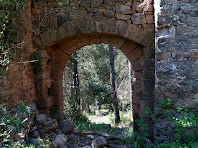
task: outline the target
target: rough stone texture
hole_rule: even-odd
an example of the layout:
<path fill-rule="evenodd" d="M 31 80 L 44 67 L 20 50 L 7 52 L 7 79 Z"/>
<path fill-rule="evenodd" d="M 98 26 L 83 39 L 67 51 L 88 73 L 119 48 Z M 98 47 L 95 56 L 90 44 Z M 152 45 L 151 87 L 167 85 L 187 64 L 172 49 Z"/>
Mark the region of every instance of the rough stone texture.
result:
<path fill-rule="evenodd" d="M 20 41 L 23 40 L 23 41 L 24 42 L 20 43 L 21 49 L 17 49 L 16 52 L 10 60 L 11 63 L 8 69 L 5 70 L 6 75 L 0 75 L 0 102 L 2 102 L 6 103 L 7 107 L 13 107 L 17 106 L 19 101 L 22 100 L 29 103 L 33 103 L 35 99 L 35 88 L 33 76 L 33 72 L 32 68 L 31 63 L 27 62 L 29 61 L 29 55 L 33 52 L 32 35 L 33 35 L 32 30 L 32 25 L 31 27 L 32 22 L 31 17 L 32 17 L 31 10 L 31 1 L 28 1 L 28 6 L 26 10 L 24 10 L 23 14 L 21 17 L 22 25 L 20 26 L 22 31 L 20 33 Z"/>
<path fill-rule="evenodd" d="M 92 141 L 92 147 L 95 148 L 102 148 L 106 146 L 107 146 L 107 142 L 105 138 L 101 136 L 97 137 Z"/>
<path fill-rule="evenodd" d="M 71 134 L 72 133 L 74 128 L 74 124 L 70 121 L 68 120 L 64 120 L 60 125 L 60 127 L 61 131 L 65 134 Z"/>
<path fill-rule="evenodd" d="M 47 120 L 47 116 L 44 114 L 40 114 L 36 115 L 36 122 L 40 123 L 41 124 L 45 124 L 45 123 Z"/>
<path fill-rule="evenodd" d="M 58 127 L 58 123 L 56 119 L 55 119 L 45 122 L 43 126 L 41 126 L 40 130 L 43 134 L 48 133 L 49 133 L 56 130 Z"/>
<path fill-rule="evenodd" d="M 128 57 L 132 64 L 136 79 L 134 90 L 134 120 L 138 119 L 142 110 L 145 106 L 149 106 L 153 110 L 154 94 L 156 97 L 156 103 L 167 97 L 175 98 L 175 106 L 184 105 L 188 107 L 193 107 L 197 97 L 197 84 L 196 80 L 197 76 L 197 26 L 197 1 L 184 1 L 163 0 L 159 5 L 157 0 L 155 5 L 161 6 L 162 13 L 156 12 L 156 49 L 154 49 L 154 33 L 153 10 L 152 4 L 149 5 L 148 11 L 144 12 L 138 8 L 139 0 L 84 0 L 78 1 L 71 0 L 68 5 L 61 5 L 60 0 L 53 1 L 49 0 L 45 2 L 33 0 L 29 1 L 27 11 L 23 17 L 24 25 L 22 28 L 23 32 L 21 38 L 25 37 L 21 50 L 17 50 L 15 57 L 7 72 L 9 74 L 1 76 L 0 81 L 0 92 L 1 102 L 5 102 L 9 106 L 16 106 L 21 99 L 29 103 L 35 102 L 40 112 L 48 115 L 56 115 L 57 111 L 61 114 L 63 109 L 62 76 L 65 65 L 71 54 L 78 50 L 82 47 L 91 44 L 98 44 L 103 43 L 110 44 L 118 48 Z M 40 66 L 43 72 L 34 75 L 29 58 L 33 51 L 37 52 L 44 59 Z M 149 129 L 153 129 L 153 123 L 148 121 Z M 156 81 L 154 82 L 154 72 L 156 68 Z M 154 60 L 156 50 L 156 67 Z M 153 88 L 156 82 L 157 87 Z M 24 21 L 29 21 L 28 25 Z M 151 139 L 153 134 L 150 134 Z"/>
<path fill-rule="evenodd" d="M 158 109 L 158 105 L 161 101 L 165 99 L 170 98 L 174 100 L 173 110 L 172 113 L 177 115 L 176 112 L 176 107 L 185 107 L 190 109 L 194 108 L 198 101 L 198 63 L 198 41 L 197 34 L 198 14 L 197 12 L 198 2 L 194 0 L 170 1 L 166 0 L 160 1 L 155 0 L 155 16 L 156 38 L 156 53 L 155 51 L 156 59 L 156 70 L 155 105 L 155 109 Z M 160 118 L 156 120 L 155 127 L 155 141 L 158 142 L 171 141 L 173 138 L 173 124 Z M 149 21 L 148 15 L 146 18 L 147 22 Z"/>
<path fill-rule="evenodd" d="M 63 134 L 60 134 L 56 135 L 56 136 L 52 142 L 51 146 L 55 148 L 61 147 L 62 148 L 62 147 L 65 148 L 66 148 L 67 138 L 67 136 Z"/>

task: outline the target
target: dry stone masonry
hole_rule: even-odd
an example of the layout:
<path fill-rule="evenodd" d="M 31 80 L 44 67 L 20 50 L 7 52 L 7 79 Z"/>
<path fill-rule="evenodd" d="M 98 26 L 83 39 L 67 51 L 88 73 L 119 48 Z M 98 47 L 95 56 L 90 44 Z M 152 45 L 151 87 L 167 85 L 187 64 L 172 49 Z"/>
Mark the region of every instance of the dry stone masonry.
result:
<path fill-rule="evenodd" d="M 62 115 L 63 107 L 62 79 L 63 71 L 68 59 L 74 52 L 87 45 L 104 43 L 112 45 L 122 51 L 130 61 L 135 72 L 135 77 L 133 98 L 134 120 L 139 119 L 140 113 L 147 105 L 153 111 L 158 109 L 158 105 L 160 101 L 170 97 L 174 102 L 172 112 L 174 115 L 176 107 L 181 106 L 192 109 L 197 104 L 198 96 L 197 92 L 198 88 L 197 78 L 198 74 L 197 54 L 198 42 L 198 31 L 197 27 L 198 21 L 197 12 L 198 4 L 197 0 L 147 0 L 143 1 L 137 0 L 69 0 L 69 3 L 64 3 L 60 0 L 45 0 L 41 1 L 35 0 L 28 0 L 28 7 L 24 12 L 22 21 L 24 22 L 22 27 L 24 31 L 21 36 L 24 41 L 21 49 L 16 51 L 6 75 L 0 76 L 0 96 L 1 102 L 5 102 L 9 107 L 15 107 L 21 99 L 28 103 L 36 103 L 40 113 L 44 113 L 50 116 Z M 148 132 L 151 139 L 157 142 L 162 142 L 171 138 L 173 130 L 172 124 L 163 119 L 159 118 L 155 119 L 155 122 L 148 118 L 146 121 L 149 128 Z M 34 75 L 30 59 L 31 54 L 37 54 L 43 59 L 39 66 L 40 71 Z M 51 124 L 56 125 L 55 121 L 50 120 Z M 135 130 L 139 129 L 135 123 Z"/>
<path fill-rule="evenodd" d="M 174 108 L 179 107 L 182 107 L 190 109 L 194 108 L 198 101 L 198 36 L 198 2 L 195 0 L 187 0 L 177 1 L 173 0 L 169 1 L 163 0 L 159 1 L 155 0 L 155 19 L 156 37 L 155 35 L 156 51 L 155 53 L 156 57 L 156 74 L 155 101 L 155 105 L 157 110 L 157 104 L 162 100 L 168 98 L 174 99 Z M 162 119 L 156 119 L 155 124 L 155 137 L 156 141 L 164 141 L 167 139 L 172 139 L 173 125 L 169 122 Z M 172 115 L 175 115 L 175 109 L 172 110 Z"/>

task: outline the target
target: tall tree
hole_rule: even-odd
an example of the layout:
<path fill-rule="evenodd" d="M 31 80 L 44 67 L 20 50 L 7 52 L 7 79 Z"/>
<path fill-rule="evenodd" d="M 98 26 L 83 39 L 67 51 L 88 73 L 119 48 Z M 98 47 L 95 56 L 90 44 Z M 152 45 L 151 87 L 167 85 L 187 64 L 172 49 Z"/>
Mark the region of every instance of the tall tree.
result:
<path fill-rule="evenodd" d="M 132 89 L 132 73 L 131 64 L 129 60 L 128 63 L 128 67 L 129 73 L 128 71 L 129 77 L 129 87 L 130 99 L 130 103 L 131 115 L 132 120 L 133 118 L 133 112 L 132 99 L 132 92 L 133 94 Z"/>
<path fill-rule="evenodd" d="M 119 123 L 120 121 L 119 109 L 118 104 L 117 94 L 115 82 L 116 78 L 115 80 L 115 74 L 114 61 L 113 46 L 109 45 L 108 48 L 109 46 L 109 53 L 110 69 L 110 80 L 112 91 L 112 96 L 113 106 L 115 118 L 115 123 Z"/>
<path fill-rule="evenodd" d="M 72 97 L 79 106 L 80 106 L 80 92 L 79 83 L 78 68 L 77 55 L 76 51 L 72 56 L 71 60 L 72 68 L 72 78 L 71 91 L 71 95 Z"/>

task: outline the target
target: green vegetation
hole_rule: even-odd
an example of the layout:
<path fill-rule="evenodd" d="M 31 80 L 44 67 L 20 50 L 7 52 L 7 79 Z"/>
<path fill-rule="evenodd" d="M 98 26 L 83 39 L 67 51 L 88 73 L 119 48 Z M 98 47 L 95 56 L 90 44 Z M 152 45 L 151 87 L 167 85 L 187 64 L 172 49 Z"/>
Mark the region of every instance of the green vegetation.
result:
<path fill-rule="evenodd" d="M 80 109 L 79 105 L 77 105 L 75 101 L 71 98 L 66 98 L 68 99 L 64 99 L 68 101 L 64 101 L 64 118 L 72 121 L 76 121 L 87 122 L 88 120 L 88 118 L 84 115 L 83 114 L 81 110 Z"/>
<path fill-rule="evenodd" d="M 152 114 L 149 108 L 144 108 L 144 111 L 140 114 L 142 114 L 140 119 L 136 120 L 136 122 L 140 129 L 142 129 L 139 133 L 134 132 L 134 140 L 132 140 L 128 137 L 125 141 L 121 141 L 121 144 L 130 143 L 135 144 L 133 145 L 137 148 L 147 147 L 149 148 L 153 146 L 146 142 L 148 137 L 148 133 L 146 131 L 148 130 L 148 126 L 145 124 L 145 120 L 147 120 L 143 117 L 151 117 L 154 121 L 154 118 L 157 118 L 159 114 L 162 115 L 163 113 L 167 120 L 173 121 L 175 129 L 174 137 L 174 141 L 170 143 L 164 142 L 166 143 L 156 144 L 155 147 L 158 148 L 196 148 L 198 144 L 198 133 L 193 133 L 191 129 L 198 129 L 198 105 L 197 103 L 195 113 L 189 113 L 187 112 L 188 110 L 184 108 L 180 107 L 177 108 L 178 112 L 180 115 L 179 117 L 171 116 L 170 112 L 168 111 L 162 112 L 158 112 L 157 116 Z M 163 109 L 163 107 L 172 106 L 172 100 L 170 99 L 165 100 L 167 101 L 162 101 L 159 106 L 160 109 Z M 144 144 L 147 143 L 147 145 Z"/>
<path fill-rule="evenodd" d="M 101 134 L 105 135 L 103 134 L 115 135 L 117 134 L 118 128 L 109 126 L 108 124 L 96 124 L 88 122 L 76 122 L 76 129 L 80 131 L 93 131 L 97 133 L 97 134 Z"/>
<path fill-rule="evenodd" d="M 33 66 L 34 74 L 36 74 L 40 72 L 41 72 L 42 69 L 41 64 L 42 63 L 44 59 L 38 54 L 40 53 L 35 52 L 33 53 L 32 54 L 30 57 L 31 62 Z"/>
<path fill-rule="evenodd" d="M 160 102 L 159 107 L 163 109 L 171 108 L 173 105 L 173 100 L 169 98 L 167 99 L 165 99 Z"/>
<path fill-rule="evenodd" d="M 18 106 L 18 112 L 15 114 L 11 111 L 6 108 L 5 104 L 1 104 L 0 107 L 0 147 L 4 147 L 11 148 L 15 147 L 16 148 L 48 148 L 49 146 L 49 141 L 41 139 L 38 139 L 37 144 L 38 145 L 25 144 L 27 145 L 22 145 L 19 143 L 11 139 L 11 134 L 17 131 L 20 131 L 22 127 L 21 124 L 22 123 L 24 119 L 21 117 L 19 117 L 17 113 L 24 113 L 28 116 L 26 117 L 31 117 L 32 113 L 33 113 L 30 107 L 30 106 L 25 105 L 25 103 L 21 101 Z"/>
<path fill-rule="evenodd" d="M 20 25 L 16 24 L 21 21 L 17 21 L 20 19 L 20 12 L 26 8 L 27 6 L 27 0 L 0 0 L 0 22 L 0 74 L 2 74 L 3 69 L 9 65 L 10 61 L 10 57 L 12 56 L 12 52 L 17 48 L 16 44 L 18 43 L 19 33 L 18 35 L 18 30 L 20 30 L 16 27 Z"/>
<path fill-rule="evenodd" d="M 104 44 L 100 44 L 98 45 L 93 45 L 85 46 L 74 55 L 70 58 L 66 65 L 63 77 L 63 90 L 64 98 L 65 105 L 70 105 L 72 101 L 69 99 L 75 100 L 76 104 L 81 111 L 82 112 L 86 112 L 86 114 L 89 114 L 89 117 L 96 112 L 96 101 L 101 108 L 107 108 L 108 111 L 111 112 L 111 120 L 115 119 L 114 118 L 113 112 L 112 89 L 110 83 L 110 69 L 109 52 L 108 45 Z M 121 110 L 127 111 L 129 102 L 129 99 L 124 99 L 129 97 L 128 83 L 128 62 L 126 58 L 121 51 L 114 49 L 115 63 L 115 71 L 117 86 L 117 91 L 120 98 L 119 101 Z M 68 114 L 71 107 L 65 107 L 65 113 L 68 118 Z M 75 98 L 74 95 L 75 90 L 78 90 L 75 92 L 79 92 L 79 97 Z M 76 81 L 77 79 L 79 86 L 75 85 Z M 72 113 L 73 117 L 78 115 L 73 114 Z"/>

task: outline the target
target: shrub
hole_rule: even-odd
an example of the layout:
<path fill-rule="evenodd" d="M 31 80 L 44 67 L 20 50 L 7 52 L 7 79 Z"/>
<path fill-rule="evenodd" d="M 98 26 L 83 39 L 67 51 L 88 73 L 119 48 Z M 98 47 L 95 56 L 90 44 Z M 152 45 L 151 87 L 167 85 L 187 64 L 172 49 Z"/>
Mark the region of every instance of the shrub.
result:
<path fill-rule="evenodd" d="M 21 125 L 24 119 L 18 117 L 17 112 L 16 114 L 6 108 L 5 104 L 1 104 L 0 107 L 0 147 L 4 147 L 11 148 L 15 147 L 16 148 L 36 148 L 34 147 L 41 148 L 48 148 L 49 146 L 49 142 L 45 140 L 39 139 L 37 145 L 35 146 L 30 144 L 22 145 L 21 144 L 17 142 L 12 140 L 11 137 L 11 133 L 17 131 L 21 130 L 22 126 Z M 24 113 L 29 117 L 31 116 L 32 112 L 30 108 L 30 106 L 25 105 L 25 103 L 21 101 L 18 106 L 18 113 Z"/>
<path fill-rule="evenodd" d="M 80 109 L 79 105 L 77 105 L 72 97 L 67 97 L 69 98 L 65 98 L 64 101 L 64 118 L 72 121 L 80 121 L 84 122 L 88 121 L 88 118 L 84 115 L 83 114 L 81 110 Z"/>

